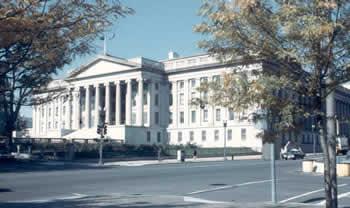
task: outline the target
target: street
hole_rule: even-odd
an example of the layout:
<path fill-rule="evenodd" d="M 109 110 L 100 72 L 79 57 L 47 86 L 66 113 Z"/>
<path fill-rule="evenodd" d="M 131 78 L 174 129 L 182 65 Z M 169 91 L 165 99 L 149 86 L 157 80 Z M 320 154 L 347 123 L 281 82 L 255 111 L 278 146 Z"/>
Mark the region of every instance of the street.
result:
<path fill-rule="evenodd" d="M 81 198 L 103 196 L 107 196 L 111 199 L 118 196 L 114 203 L 120 203 L 126 198 L 132 196 L 144 197 L 152 196 L 146 199 L 142 198 L 148 205 L 143 207 L 152 207 L 149 203 L 158 203 L 163 200 L 168 199 L 163 203 L 174 204 L 182 203 L 195 205 L 199 203 L 210 204 L 219 204 L 223 202 L 231 202 L 239 204 L 251 203 L 256 205 L 271 201 L 270 172 L 270 161 L 254 160 L 243 160 L 241 161 L 229 161 L 152 165 L 133 167 L 119 167 L 75 169 L 61 169 L 39 170 L 23 172 L 12 172 L 0 173 L 1 182 L 0 193 L 0 207 L 50 207 L 48 203 L 55 201 L 56 205 Z M 276 165 L 277 171 L 277 198 L 280 203 L 299 203 L 303 208 L 307 205 L 320 205 L 324 204 L 323 175 L 301 173 L 301 161 L 277 161 Z M 350 177 L 338 178 L 340 207 L 350 207 Z M 76 205 L 69 204 L 64 207 L 72 207 Z M 128 206 L 115 206 L 119 208 Z M 106 203 L 106 197 L 102 200 Z M 142 207 L 142 203 L 136 207 Z"/>

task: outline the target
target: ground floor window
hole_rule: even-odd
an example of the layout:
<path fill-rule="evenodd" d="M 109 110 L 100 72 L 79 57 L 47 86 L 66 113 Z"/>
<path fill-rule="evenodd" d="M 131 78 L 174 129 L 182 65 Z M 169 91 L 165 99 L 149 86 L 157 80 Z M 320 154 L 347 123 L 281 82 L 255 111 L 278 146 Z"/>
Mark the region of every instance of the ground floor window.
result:
<path fill-rule="evenodd" d="M 228 129 L 227 136 L 228 134 L 228 140 L 232 140 L 232 129 Z"/>
<path fill-rule="evenodd" d="M 201 133 L 202 141 L 206 141 L 206 132 L 204 129 Z"/>
<path fill-rule="evenodd" d="M 149 131 L 147 131 L 147 142 L 150 143 L 151 141 L 151 132 Z"/>
<path fill-rule="evenodd" d="M 247 129 L 243 128 L 241 130 L 241 140 L 244 141 L 246 140 L 246 130 Z"/>
<path fill-rule="evenodd" d="M 157 142 L 160 143 L 161 141 L 161 132 L 157 132 Z"/>
<path fill-rule="evenodd" d="M 182 142 L 182 132 L 178 132 L 178 141 L 179 143 Z"/>
<path fill-rule="evenodd" d="M 219 130 L 215 130 L 214 133 L 214 137 L 215 141 L 218 141 L 219 139 Z"/>

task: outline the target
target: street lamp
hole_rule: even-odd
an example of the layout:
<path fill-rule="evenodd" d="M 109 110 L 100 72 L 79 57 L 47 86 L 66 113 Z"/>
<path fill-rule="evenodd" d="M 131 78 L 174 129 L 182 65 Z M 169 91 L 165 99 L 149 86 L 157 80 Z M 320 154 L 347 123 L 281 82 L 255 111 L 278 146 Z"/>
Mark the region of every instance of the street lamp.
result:
<path fill-rule="evenodd" d="M 224 160 L 225 162 L 227 158 L 226 157 L 226 133 L 227 121 L 225 120 L 223 121 L 224 133 Z"/>

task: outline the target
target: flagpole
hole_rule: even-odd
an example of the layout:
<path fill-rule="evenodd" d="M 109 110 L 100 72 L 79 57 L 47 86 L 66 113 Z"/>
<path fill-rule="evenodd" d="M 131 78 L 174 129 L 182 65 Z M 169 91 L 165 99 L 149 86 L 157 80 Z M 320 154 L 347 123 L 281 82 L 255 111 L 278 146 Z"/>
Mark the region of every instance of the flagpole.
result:
<path fill-rule="evenodd" d="M 105 32 L 103 37 L 104 41 L 104 53 L 103 53 L 106 57 L 107 53 L 107 49 L 106 40 L 106 36 Z"/>

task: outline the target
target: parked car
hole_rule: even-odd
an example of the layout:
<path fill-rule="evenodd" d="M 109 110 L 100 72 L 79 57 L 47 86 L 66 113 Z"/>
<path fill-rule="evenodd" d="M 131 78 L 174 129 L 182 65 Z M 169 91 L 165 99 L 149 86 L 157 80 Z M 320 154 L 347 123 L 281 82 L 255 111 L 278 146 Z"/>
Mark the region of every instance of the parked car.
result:
<path fill-rule="evenodd" d="M 293 148 L 288 151 L 281 154 L 281 158 L 285 160 L 290 160 L 303 159 L 305 157 L 305 153 L 303 152 L 299 149 Z"/>

